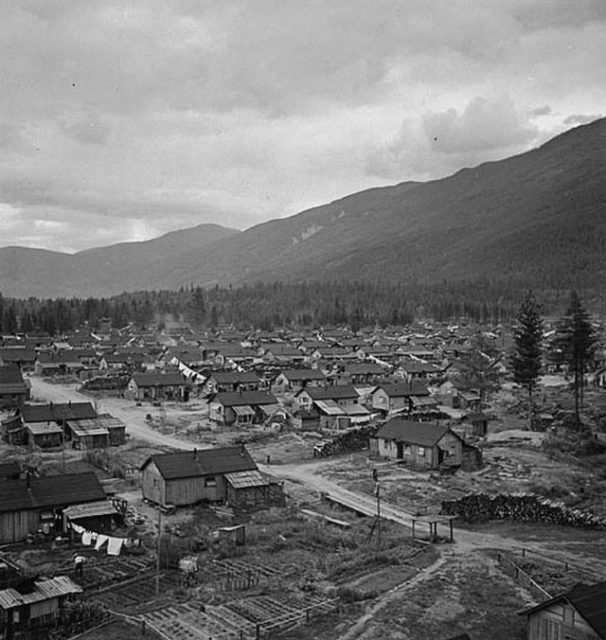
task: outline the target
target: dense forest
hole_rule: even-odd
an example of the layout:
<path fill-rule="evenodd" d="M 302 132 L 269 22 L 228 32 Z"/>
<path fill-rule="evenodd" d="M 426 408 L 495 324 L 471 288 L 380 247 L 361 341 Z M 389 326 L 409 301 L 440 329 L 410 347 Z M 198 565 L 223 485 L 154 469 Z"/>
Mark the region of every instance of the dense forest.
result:
<path fill-rule="evenodd" d="M 2 334 L 43 332 L 52 335 L 65 332 L 85 324 L 94 329 L 101 318 L 110 318 L 114 327 L 120 327 L 132 322 L 142 326 L 161 325 L 168 320 L 187 321 L 196 327 L 215 327 L 227 324 L 240 328 L 258 328 L 266 330 L 286 326 L 320 326 L 346 324 L 355 330 L 361 326 L 405 324 L 415 320 L 447 321 L 464 319 L 469 321 L 493 324 L 512 321 L 525 293 L 524 287 L 515 282 L 497 283 L 487 281 L 445 282 L 438 285 L 403 285 L 355 281 L 257 284 L 238 287 L 216 287 L 205 289 L 194 285 L 174 291 L 167 290 L 126 293 L 110 298 L 17 299 L 0 297 L 0 330 Z M 547 313 L 557 315 L 568 301 L 569 291 L 542 292 L 541 303 Z"/>

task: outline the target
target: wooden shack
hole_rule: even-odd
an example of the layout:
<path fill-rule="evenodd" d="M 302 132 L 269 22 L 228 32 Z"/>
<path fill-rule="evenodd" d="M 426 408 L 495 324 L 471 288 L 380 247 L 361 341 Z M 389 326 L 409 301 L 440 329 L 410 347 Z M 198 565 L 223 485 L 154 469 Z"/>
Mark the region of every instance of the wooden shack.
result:
<path fill-rule="evenodd" d="M 435 469 L 448 460 L 449 465 L 460 465 L 463 460 L 463 439 L 454 432 L 448 426 L 431 423 L 423 423 L 404 420 L 400 418 L 393 418 L 382 427 L 371 441 L 371 450 L 377 455 L 396 460 L 401 460 L 409 464 L 414 468 Z"/>
<path fill-rule="evenodd" d="M 141 466 L 143 498 L 164 507 L 192 505 L 202 501 L 211 502 L 226 502 L 232 500 L 241 506 L 250 505 L 254 502 L 258 505 L 270 496 L 269 482 L 259 472 L 257 466 L 244 446 L 236 446 L 157 455 L 152 456 Z M 239 474 L 255 472 L 256 490 L 238 482 L 244 478 Z M 256 491 L 257 495 L 253 500 L 249 495 Z"/>
<path fill-rule="evenodd" d="M 62 614 L 66 600 L 72 599 L 83 591 L 81 587 L 74 583 L 68 576 L 58 576 L 51 578 L 45 578 L 37 580 L 25 579 L 8 588 L 0 590 L 0 638 L 42 638 L 48 637 L 48 630 L 53 627 Z"/>
<path fill-rule="evenodd" d="M 26 539 L 28 534 L 40 531 L 51 536 L 56 531 L 63 531 L 63 510 L 70 505 L 92 502 L 106 502 L 106 495 L 95 474 L 91 472 L 75 474 L 67 474 L 55 476 L 35 477 L 28 476 L 22 479 L 11 479 L 0 481 L 0 544 L 18 542 Z"/>

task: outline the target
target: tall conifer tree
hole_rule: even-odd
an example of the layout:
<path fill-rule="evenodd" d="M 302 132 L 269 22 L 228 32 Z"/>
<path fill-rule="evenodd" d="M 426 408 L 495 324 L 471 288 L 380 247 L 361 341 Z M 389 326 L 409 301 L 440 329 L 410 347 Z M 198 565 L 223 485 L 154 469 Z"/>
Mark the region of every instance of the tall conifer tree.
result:
<path fill-rule="evenodd" d="M 555 336 L 552 343 L 556 358 L 567 365 L 573 376 L 574 407 L 576 423 L 580 427 L 581 421 L 580 416 L 583 406 L 584 377 L 589 364 L 595 353 L 597 346 L 598 337 L 589 316 L 576 292 L 572 291 L 570 303 L 565 315 L 558 323 Z"/>
<path fill-rule="evenodd" d="M 533 392 L 536 386 L 541 371 L 542 361 L 542 346 L 544 327 L 540 306 L 532 292 L 528 293 L 517 313 L 514 328 L 514 346 L 511 359 L 514 381 L 527 390 L 530 405 L 529 410 L 529 421 L 532 428 L 532 417 L 534 412 L 533 399 Z"/>

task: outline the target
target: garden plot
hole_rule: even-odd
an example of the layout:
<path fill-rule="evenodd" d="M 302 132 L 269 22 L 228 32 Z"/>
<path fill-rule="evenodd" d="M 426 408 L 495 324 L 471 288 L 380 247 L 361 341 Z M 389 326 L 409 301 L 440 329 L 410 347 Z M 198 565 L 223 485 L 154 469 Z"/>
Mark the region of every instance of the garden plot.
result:
<path fill-rule="evenodd" d="M 235 601 L 223 606 L 197 606 L 191 603 L 180 605 L 173 605 L 144 614 L 140 617 L 153 629 L 174 640 L 207 640 L 211 637 L 216 640 L 232 638 L 252 639 L 264 631 L 275 630 L 308 621 L 313 611 L 317 614 L 329 612 L 334 608 L 334 602 L 319 597 L 308 597 L 300 601 L 290 601 L 280 596 L 256 596 Z"/>
<path fill-rule="evenodd" d="M 137 580 L 131 580 L 125 583 L 115 585 L 91 595 L 94 601 L 113 611 L 125 612 L 145 609 L 158 595 L 156 588 L 156 575 L 150 575 Z M 163 598 L 168 593 L 180 586 L 180 577 L 169 574 L 161 574 L 159 578 L 159 593 Z"/>
<path fill-rule="evenodd" d="M 198 578 L 207 583 L 212 583 L 214 588 L 221 591 L 244 590 L 263 583 L 267 583 L 280 578 L 282 574 L 280 570 L 264 565 L 248 563 L 240 560 L 224 559 L 226 560 L 215 560 L 203 566 Z"/>

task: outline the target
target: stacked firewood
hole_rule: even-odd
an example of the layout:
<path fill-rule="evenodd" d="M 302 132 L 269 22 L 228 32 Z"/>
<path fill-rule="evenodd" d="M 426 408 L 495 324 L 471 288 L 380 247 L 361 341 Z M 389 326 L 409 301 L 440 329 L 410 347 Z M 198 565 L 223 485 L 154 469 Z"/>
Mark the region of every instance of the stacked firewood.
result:
<path fill-rule="evenodd" d="M 496 495 L 480 494 L 470 494 L 458 500 L 442 502 L 441 513 L 445 515 L 457 515 L 467 522 L 482 522 L 496 519 L 553 524 L 588 529 L 606 530 L 606 519 L 584 511 L 569 508 L 560 503 L 553 502 L 535 495 L 518 495 L 500 494 Z"/>

